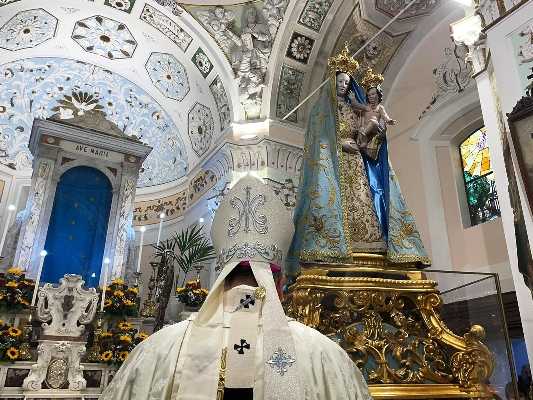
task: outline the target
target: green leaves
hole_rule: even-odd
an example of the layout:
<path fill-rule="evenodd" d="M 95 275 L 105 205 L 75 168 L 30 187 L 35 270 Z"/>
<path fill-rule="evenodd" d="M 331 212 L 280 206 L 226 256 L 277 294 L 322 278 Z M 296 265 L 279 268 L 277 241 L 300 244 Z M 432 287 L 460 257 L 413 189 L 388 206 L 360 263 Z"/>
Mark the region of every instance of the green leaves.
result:
<path fill-rule="evenodd" d="M 194 225 L 178 233 L 174 234 L 173 238 L 180 253 L 175 257 L 175 261 L 183 272 L 187 274 L 193 266 L 199 264 L 207 262 L 215 258 L 215 252 L 213 247 L 203 232 L 201 227 L 197 225 Z"/>
<path fill-rule="evenodd" d="M 167 263 L 176 264 L 183 273 L 185 277 L 193 267 L 211 260 L 215 258 L 215 253 L 214 249 L 206 235 L 202 231 L 201 226 L 193 225 L 178 233 L 175 233 L 172 238 L 165 241 L 161 241 L 159 245 L 154 245 L 155 250 L 155 257 L 160 259 L 160 263 Z"/>

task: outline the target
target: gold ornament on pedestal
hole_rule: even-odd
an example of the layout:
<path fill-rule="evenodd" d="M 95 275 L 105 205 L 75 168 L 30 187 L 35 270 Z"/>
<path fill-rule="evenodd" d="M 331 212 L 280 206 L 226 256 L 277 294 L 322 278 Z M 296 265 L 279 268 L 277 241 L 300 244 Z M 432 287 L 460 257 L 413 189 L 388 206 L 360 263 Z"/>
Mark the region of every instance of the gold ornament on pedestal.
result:
<path fill-rule="evenodd" d="M 342 346 L 365 374 L 373 399 L 410 399 L 493 398 L 494 391 L 487 383 L 494 369 L 494 356 L 482 342 L 485 335 L 483 326 L 475 325 L 463 336 L 458 336 L 446 327 L 440 316 L 440 308 L 443 302 L 435 281 L 429 280 L 421 269 L 430 264 L 412 215 L 408 209 L 388 160 L 386 141 L 387 126 L 395 123 L 381 105 L 383 76 L 369 68 L 361 72 L 357 63 L 345 47 L 342 52 L 328 61 L 329 71 L 337 87 L 327 87 L 313 109 L 305 141 L 306 157 L 302 168 L 300 196 L 295 212 L 296 231 L 288 264 L 288 274 L 298 275 L 287 296 L 285 304 L 288 315 L 330 337 Z M 382 144 L 370 159 L 365 143 L 370 143 L 372 138 L 364 141 L 357 136 L 370 132 L 357 124 L 370 112 Z M 380 199 L 387 206 L 377 210 L 376 192 L 369 189 L 380 185 L 391 193 Z M 343 146 L 347 139 L 352 139 L 351 146 Z M 377 173 L 372 176 L 368 171 L 374 168 Z"/>

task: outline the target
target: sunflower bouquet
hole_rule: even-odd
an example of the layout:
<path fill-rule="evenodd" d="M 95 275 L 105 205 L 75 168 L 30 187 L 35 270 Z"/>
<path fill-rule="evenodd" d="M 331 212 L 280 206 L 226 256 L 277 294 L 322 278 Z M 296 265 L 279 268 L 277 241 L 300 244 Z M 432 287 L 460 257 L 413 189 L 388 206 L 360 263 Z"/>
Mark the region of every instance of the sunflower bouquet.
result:
<path fill-rule="evenodd" d="M 0 320 L 0 361 L 16 361 L 24 358 L 23 355 L 24 352 L 21 348 L 24 342 L 24 338 L 23 331 L 20 329 L 7 324 Z"/>
<path fill-rule="evenodd" d="M 114 279 L 106 289 L 106 294 L 104 304 L 104 312 L 107 314 L 125 317 L 126 316 L 137 316 L 139 307 L 139 289 L 136 287 L 129 287 L 125 283 L 123 279 Z"/>
<path fill-rule="evenodd" d="M 142 332 L 138 333 L 137 329 L 134 328 L 132 324 L 126 321 L 121 321 L 109 330 L 99 334 L 96 339 L 98 343 L 100 353 L 99 356 L 99 361 L 110 364 L 121 365 L 126 359 L 132 350 L 140 343 L 148 337 L 148 334 Z"/>
<path fill-rule="evenodd" d="M 32 280 L 26 279 L 24 272 L 18 268 L 12 267 L 4 273 L 0 273 L 0 311 L 5 310 L 9 311 L 11 313 L 16 313 L 29 307 L 35 286 L 35 282 Z"/>
<path fill-rule="evenodd" d="M 198 307 L 202 305 L 206 298 L 208 294 L 208 290 L 204 288 L 201 288 L 201 284 L 199 279 L 187 281 L 184 287 L 179 287 L 176 289 L 176 293 L 178 301 L 188 306 L 193 307 Z"/>

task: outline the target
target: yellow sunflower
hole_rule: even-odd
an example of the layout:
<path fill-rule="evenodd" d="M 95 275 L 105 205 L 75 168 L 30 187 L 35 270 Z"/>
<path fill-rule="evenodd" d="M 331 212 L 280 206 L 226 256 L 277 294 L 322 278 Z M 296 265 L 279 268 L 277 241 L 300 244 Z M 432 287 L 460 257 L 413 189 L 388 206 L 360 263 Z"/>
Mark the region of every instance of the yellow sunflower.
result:
<path fill-rule="evenodd" d="M 0 300 L 4 299 L 5 298 L 4 294 L 0 292 Z"/>
<path fill-rule="evenodd" d="M 22 275 L 23 272 L 22 269 L 16 267 L 12 267 L 7 270 L 7 274 L 10 274 L 18 276 Z"/>
<path fill-rule="evenodd" d="M 104 307 L 110 307 L 112 305 L 112 301 L 108 299 L 107 298 L 104 302 Z"/>
<path fill-rule="evenodd" d="M 123 331 L 127 331 L 133 328 L 132 324 L 126 321 L 125 321 L 118 323 L 118 328 Z"/>
<path fill-rule="evenodd" d="M 118 357 L 121 362 L 125 361 L 129 354 L 129 352 L 127 351 L 124 351 L 120 352 Z"/>
<path fill-rule="evenodd" d="M 119 285 L 124 285 L 125 281 L 123 279 L 119 278 L 112 280 L 112 284 Z"/>
<path fill-rule="evenodd" d="M 113 295 L 117 297 L 122 297 L 124 296 L 124 292 L 120 290 L 117 290 L 113 292 Z"/>
<path fill-rule="evenodd" d="M 139 290 L 137 287 L 132 287 L 128 289 L 128 292 L 135 293 L 133 294 L 138 294 Z"/>
<path fill-rule="evenodd" d="M 13 347 L 11 347 L 6 351 L 6 355 L 12 360 L 14 360 L 18 359 L 20 352 L 19 354 L 19 350 Z"/>
<path fill-rule="evenodd" d="M 101 360 L 104 361 L 108 361 L 112 359 L 113 355 L 114 354 L 110 351 L 106 351 L 100 355 Z"/>
<path fill-rule="evenodd" d="M 138 334 L 138 337 L 141 341 L 146 339 L 150 336 L 146 333 L 142 332 Z"/>
<path fill-rule="evenodd" d="M 29 306 L 30 304 L 26 299 L 22 298 L 19 299 L 19 303 L 20 303 L 26 306 Z"/>
<path fill-rule="evenodd" d="M 7 282 L 5 286 L 7 287 L 16 288 L 20 285 L 16 282 L 14 281 L 10 281 L 8 282 Z"/>
<path fill-rule="evenodd" d="M 132 342 L 132 338 L 128 335 L 120 335 L 119 338 L 119 340 L 124 342 L 126 343 L 130 343 Z"/>
<path fill-rule="evenodd" d="M 112 333 L 108 332 L 105 332 L 101 334 L 100 337 L 103 338 L 112 337 Z"/>
<path fill-rule="evenodd" d="M 8 329 L 8 334 L 13 337 L 19 337 L 22 333 L 22 331 L 20 329 L 12 327 L 11 327 L 9 328 Z"/>
<path fill-rule="evenodd" d="M 123 302 L 124 305 L 128 307 L 130 307 L 136 304 L 132 301 L 127 299 L 124 299 Z"/>
<path fill-rule="evenodd" d="M 188 289 L 184 287 L 179 287 L 177 288 L 176 289 L 176 293 L 180 294 L 186 291 Z"/>
<path fill-rule="evenodd" d="M 0 319 L 0 326 L 3 326 L 4 325 L 4 321 Z"/>

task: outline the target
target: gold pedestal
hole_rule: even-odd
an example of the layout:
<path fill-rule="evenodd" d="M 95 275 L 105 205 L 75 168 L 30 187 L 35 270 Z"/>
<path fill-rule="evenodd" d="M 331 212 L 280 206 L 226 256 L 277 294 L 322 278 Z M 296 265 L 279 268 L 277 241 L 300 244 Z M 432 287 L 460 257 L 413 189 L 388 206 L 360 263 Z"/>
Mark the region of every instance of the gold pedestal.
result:
<path fill-rule="evenodd" d="M 482 343 L 485 333 L 483 326 L 475 325 L 462 338 L 449 330 L 440 318 L 439 311 L 442 301 L 435 281 L 425 279 L 423 271 L 403 271 L 388 265 L 383 257 L 376 255 L 357 255 L 351 264 L 305 264 L 301 274 L 290 288 L 286 303 L 286 310 L 288 315 L 330 337 L 341 345 L 365 374 L 373 399 L 450 399 L 454 398 L 484 399 L 493 398 L 494 392 L 487 383 L 494 368 L 494 358 L 490 350 Z"/>

